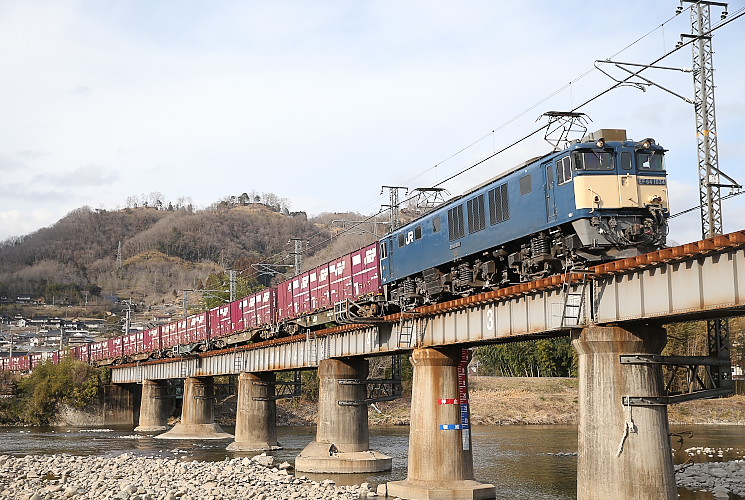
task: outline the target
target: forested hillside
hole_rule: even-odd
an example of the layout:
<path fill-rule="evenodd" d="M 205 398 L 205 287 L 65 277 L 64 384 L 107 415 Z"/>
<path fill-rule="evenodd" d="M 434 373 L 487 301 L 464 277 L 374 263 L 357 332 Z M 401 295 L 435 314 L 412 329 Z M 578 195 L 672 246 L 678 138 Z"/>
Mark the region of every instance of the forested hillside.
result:
<path fill-rule="evenodd" d="M 266 284 L 270 276 L 259 276 L 253 265 L 268 261 L 281 264 L 291 264 L 294 247 L 287 242 L 294 237 L 304 240 L 304 257 L 309 263 L 322 257 L 331 237 L 331 222 L 336 219 L 362 217 L 357 214 L 324 214 L 310 221 L 304 212 L 289 213 L 286 209 L 260 203 L 239 202 L 228 198 L 203 210 L 193 210 L 191 206 L 165 209 L 142 206 L 130 206 L 121 210 L 107 210 L 84 207 L 75 210 L 50 227 L 0 243 L 0 295 L 14 297 L 20 294 L 42 297 L 48 303 L 79 304 L 86 297 L 115 295 L 155 303 L 175 298 L 177 290 L 205 288 L 210 275 L 224 275 L 226 268 L 239 271 L 243 280 L 256 283 L 259 278 Z M 346 235 L 341 241 L 334 240 L 332 247 L 362 245 L 372 238 Z"/>

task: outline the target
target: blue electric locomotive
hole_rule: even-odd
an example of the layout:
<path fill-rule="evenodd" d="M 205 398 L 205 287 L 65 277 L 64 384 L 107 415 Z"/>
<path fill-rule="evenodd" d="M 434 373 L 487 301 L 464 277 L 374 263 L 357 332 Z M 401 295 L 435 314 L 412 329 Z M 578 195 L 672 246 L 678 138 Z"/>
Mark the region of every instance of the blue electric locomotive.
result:
<path fill-rule="evenodd" d="M 512 283 L 529 281 L 588 264 L 628 257 L 659 249 L 665 244 L 669 211 L 663 148 L 652 139 L 628 141 L 624 130 L 604 129 L 589 135 L 563 150 L 530 160 L 480 185 L 384 237 L 380 242 L 382 283 L 386 286 L 389 300 L 404 307 L 437 301 L 449 296 L 463 296 Z"/>

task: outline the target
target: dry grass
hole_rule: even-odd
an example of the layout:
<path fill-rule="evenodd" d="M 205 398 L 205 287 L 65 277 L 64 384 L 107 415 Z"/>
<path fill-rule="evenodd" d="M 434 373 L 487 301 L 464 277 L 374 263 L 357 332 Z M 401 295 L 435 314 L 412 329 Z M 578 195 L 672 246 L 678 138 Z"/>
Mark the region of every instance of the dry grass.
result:
<path fill-rule="evenodd" d="M 497 425 L 576 424 L 578 420 L 578 380 L 574 378 L 537 378 L 471 377 L 469 384 L 471 409 L 471 422 L 475 425 Z M 669 406 L 669 419 L 671 424 L 726 424 L 745 425 L 745 396 L 736 396 L 729 398 L 693 401 Z M 313 425 L 317 419 L 316 404 L 303 398 L 299 400 L 279 400 L 277 407 L 278 425 Z M 376 408 L 369 408 L 369 425 L 408 425 L 411 400 L 405 397 L 394 401 L 377 403 Z"/>

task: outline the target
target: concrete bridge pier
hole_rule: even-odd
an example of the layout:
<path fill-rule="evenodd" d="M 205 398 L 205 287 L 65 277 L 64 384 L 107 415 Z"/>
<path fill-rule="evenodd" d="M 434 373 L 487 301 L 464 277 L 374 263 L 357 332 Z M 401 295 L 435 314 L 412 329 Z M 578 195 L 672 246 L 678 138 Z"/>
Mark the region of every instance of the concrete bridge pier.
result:
<path fill-rule="evenodd" d="M 235 441 L 228 446 L 226 450 L 237 451 L 262 451 L 277 450 L 282 448 L 277 441 L 276 424 L 276 412 L 275 387 L 276 376 L 274 372 L 252 373 L 243 372 L 238 376 L 238 395 L 235 434 Z"/>
<path fill-rule="evenodd" d="M 214 422 L 213 414 L 214 392 L 214 382 L 212 377 L 187 377 L 184 382 L 183 404 L 181 422 L 177 424 L 170 430 L 155 437 L 161 439 L 222 439 L 233 438 L 231 434 L 225 433 L 219 425 Z"/>
<path fill-rule="evenodd" d="M 149 432 L 164 431 L 170 428 L 167 424 L 169 413 L 171 408 L 170 401 L 167 397 L 167 385 L 165 380 L 143 380 L 142 385 L 142 395 L 140 407 L 139 424 L 134 430 L 137 432 Z"/>
<path fill-rule="evenodd" d="M 495 498 L 495 486 L 474 480 L 470 428 L 468 417 L 467 372 L 463 358 L 463 348 L 448 347 L 415 349 L 412 353 L 412 363 L 414 367 L 412 396 L 407 479 L 378 486 L 378 494 L 407 499 L 436 499 L 440 500 L 485 499 Z"/>
<path fill-rule="evenodd" d="M 139 418 L 139 398 L 140 394 L 137 384 L 109 384 L 104 387 L 103 419 L 105 425 L 135 425 Z"/>
<path fill-rule="evenodd" d="M 317 436 L 315 441 L 308 444 L 295 460 L 295 471 L 323 473 L 348 473 L 377 472 L 391 470 L 392 458 L 369 449 L 368 409 L 366 404 L 356 405 L 339 405 L 343 401 L 362 401 L 366 399 L 366 389 L 364 385 L 343 385 L 338 382 L 346 379 L 365 380 L 368 373 L 368 362 L 363 358 L 322 359 L 319 364 L 318 373 L 320 384 L 319 391 Z"/>
<path fill-rule="evenodd" d="M 613 498 L 672 500 L 677 499 L 666 405 L 625 407 L 622 400 L 626 396 L 661 396 L 663 391 L 662 369 L 660 365 L 620 365 L 619 356 L 629 354 L 659 354 L 666 343 L 666 333 L 663 328 L 641 325 L 630 327 L 590 327 L 583 329 L 579 335 L 573 333 L 573 344 L 579 355 L 579 432 L 578 455 L 578 500 Z"/>

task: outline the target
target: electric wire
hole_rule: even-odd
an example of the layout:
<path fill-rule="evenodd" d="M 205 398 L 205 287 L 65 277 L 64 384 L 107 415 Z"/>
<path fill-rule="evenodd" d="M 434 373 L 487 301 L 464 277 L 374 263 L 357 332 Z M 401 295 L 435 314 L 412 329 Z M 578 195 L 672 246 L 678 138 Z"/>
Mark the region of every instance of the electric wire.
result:
<path fill-rule="evenodd" d="M 492 137 L 498 131 L 506 127 L 524 116 L 545 102 L 560 94 L 597 70 L 594 66 L 544 97 L 487 133 L 480 137 L 461 149 L 403 182 L 403 186 L 430 172 L 455 157 L 466 151 L 491 135 Z M 658 26 L 649 31 L 619 50 L 612 54 L 606 59 L 611 59 L 624 52 L 649 36 L 659 29 L 664 29 L 665 25 L 675 19 L 680 13 L 678 13 L 666 20 Z M 380 200 L 380 195 L 359 207 L 354 211 L 359 211 L 373 203 Z M 690 10 L 691 6 L 687 6 L 681 13 L 685 12 Z"/>
<path fill-rule="evenodd" d="M 689 39 L 687 42 L 682 42 L 647 65 L 647 67 L 643 67 L 602 91 L 573 107 L 570 111 L 574 112 L 580 109 L 626 83 L 647 69 L 663 60 L 679 50 L 693 43 L 696 39 Z M 548 124 L 535 129 L 509 144 L 436 183 L 430 187 L 437 187 L 453 179 L 493 158 L 538 133 L 548 126 Z M 446 161 L 466 150 L 498 130 L 518 119 L 539 105 L 562 91 L 577 81 L 593 72 L 594 67 L 533 105 L 487 134 L 427 170 L 429 171 Z M 727 25 L 745 15 L 745 7 L 739 9 L 725 19 L 711 27 L 703 36 L 708 36 L 715 31 Z M 375 213 L 356 224 L 339 232 L 336 237 L 352 230 L 384 214 L 387 210 L 381 208 Z M 671 18 L 610 56 L 610 58 L 615 57 L 645 38 L 665 24 L 674 19 L 677 15 Z M 312 246 L 306 247 L 306 251 L 311 251 L 328 243 L 333 238 L 329 238 L 319 242 Z M 399 202 L 399 206 L 413 200 L 416 196 L 411 196 Z M 284 258 L 288 255 L 279 253 L 275 256 Z M 727 199 L 737 194 L 732 194 L 722 198 Z M 312 237 L 320 234 L 320 232 L 310 236 Z M 687 211 L 699 208 L 695 207 Z M 270 259 L 276 257 L 271 255 Z"/>

